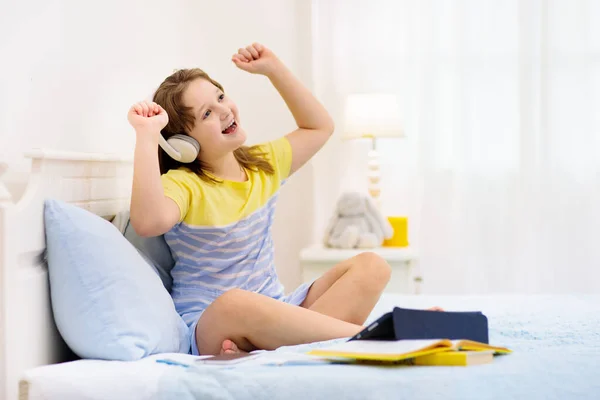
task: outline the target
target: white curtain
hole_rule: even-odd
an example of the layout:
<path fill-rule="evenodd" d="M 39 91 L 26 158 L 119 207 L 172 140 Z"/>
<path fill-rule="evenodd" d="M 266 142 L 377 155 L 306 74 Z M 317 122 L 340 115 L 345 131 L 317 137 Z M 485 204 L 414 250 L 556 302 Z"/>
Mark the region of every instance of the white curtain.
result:
<path fill-rule="evenodd" d="M 409 215 L 411 245 L 419 254 L 425 293 L 475 293 L 508 292 L 535 293 L 600 292 L 600 0 L 473 0 L 469 1 L 429 0 L 313 0 L 313 23 L 314 83 L 317 94 L 336 118 L 338 134 L 314 162 L 317 202 L 323 206 L 315 232 L 318 236 L 339 192 L 364 186 L 367 143 L 341 143 L 343 96 L 353 92 L 395 92 L 401 101 L 407 138 L 380 140 L 378 146 L 383 162 L 382 207 L 385 214 Z"/>

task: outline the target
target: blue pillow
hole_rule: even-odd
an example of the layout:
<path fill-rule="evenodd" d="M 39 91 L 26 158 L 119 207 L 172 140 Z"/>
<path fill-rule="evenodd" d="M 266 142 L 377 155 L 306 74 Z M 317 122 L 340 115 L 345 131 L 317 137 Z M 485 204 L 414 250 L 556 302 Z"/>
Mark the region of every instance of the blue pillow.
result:
<path fill-rule="evenodd" d="M 110 222 L 83 209 L 58 200 L 46 200 L 44 211 L 48 266 L 52 306 L 56 325 L 64 340 L 79 357 L 110 360 L 137 360 L 153 354 L 169 352 L 188 353 L 190 348 L 187 326 L 175 309 L 172 299 L 157 275 L 130 242 Z"/>
<path fill-rule="evenodd" d="M 174 261 L 170 249 L 165 240 L 163 235 L 152 237 L 142 237 L 137 234 L 128 219 L 123 234 L 129 242 L 133 244 L 144 257 L 149 264 L 158 275 L 166 289 L 170 292 L 172 287 L 172 279 L 170 272 L 174 265 Z"/>

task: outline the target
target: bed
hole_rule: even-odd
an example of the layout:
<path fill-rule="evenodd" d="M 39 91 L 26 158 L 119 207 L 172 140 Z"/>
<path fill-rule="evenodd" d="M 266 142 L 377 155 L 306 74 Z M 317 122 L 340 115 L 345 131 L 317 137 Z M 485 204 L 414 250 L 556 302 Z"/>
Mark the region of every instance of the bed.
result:
<path fill-rule="evenodd" d="M 530 295 L 434 296 L 384 295 L 369 318 L 373 320 L 396 305 L 421 308 L 439 305 L 451 310 L 481 310 L 488 316 L 490 323 L 490 342 L 512 348 L 514 354 L 497 358 L 492 364 L 474 367 L 386 367 L 335 365 L 238 367 L 226 369 L 198 365 L 194 356 L 178 353 L 155 354 L 137 361 L 78 360 L 64 343 L 55 326 L 49 298 L 48 275 L 43 256 L 44 248 L 43 200 L 49 197 L 59 198 L 108 219 L 128 207 L 132 172 L 131 160 L 109 155 L 38 151 L 28 155 L 32 161 L 31 177 L 24 195 L 18 202 L 12 200 L 9 192 L 0 184 L 0 384 L 1 399 L 188 399 L 361 398 L 454 399 L 557 398 L 600 399 L 600 373 L 597 364 L 600 359 L 600 295 Z M 278 352 L 303 352 L 326 343 L 281 348 Z"/>

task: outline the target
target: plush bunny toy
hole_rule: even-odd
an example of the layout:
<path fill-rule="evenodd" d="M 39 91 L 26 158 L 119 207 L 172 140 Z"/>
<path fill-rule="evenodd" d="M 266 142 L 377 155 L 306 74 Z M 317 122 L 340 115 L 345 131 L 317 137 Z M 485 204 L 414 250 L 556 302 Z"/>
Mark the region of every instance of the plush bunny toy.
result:
<path fill-rule="evenodd" d="M 384 239 L 390 239 L 393 235 L 393 228 L 377 209 L 373 201 L 369 196 L 356 192 L 349 192 L 342 195 L 337 204 L 335 212 L 327 228 L 324 238 L 324 245 L 327 247 L 340 248 L 374 248 L 382 245 Z"/>

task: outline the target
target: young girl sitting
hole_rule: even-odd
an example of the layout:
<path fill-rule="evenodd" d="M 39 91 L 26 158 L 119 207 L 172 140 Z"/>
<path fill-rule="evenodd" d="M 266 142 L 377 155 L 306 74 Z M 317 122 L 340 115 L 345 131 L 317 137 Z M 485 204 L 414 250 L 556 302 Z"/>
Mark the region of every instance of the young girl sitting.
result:
<path fill-rule="evenodd" d="M 277 195 L 282 182 L 308 161 L 326 142 L 334 130 L 333 121 L 325 109 L 270 50 L 258 43 L 238 50 L 231 60 L 241 70 L 267 76 L 292 112 L 298 128 L 285 136 L 259 146 L 245 147 L 246 135 L 236 104 L 224 92 L 224 88 L 200 69 L 179 70 L 167 78 L 158 88 L 152 102 L 138 102 L 131 107 L 128 118 L 136 133 L 133 187 L 130 212 L 132 227 L 142 236 L 164 235 L 174 257 L 172 296 L 177 310 L 190 328 L 191 354 L 202 355 L 264 349 L 351 336 L 359 332 L 390 278 L 390 266 L 375 254 L 366 252 L 339 264 L 311 284 L 304 284 L 287 296 L 275 270 L 273 241 L 271 232 Z M 160 134 L 167 140 L 177 133 L 200 148 L 196 158 L 188 163 L 182 163 L 167 155 L 159 145 Z"/>

